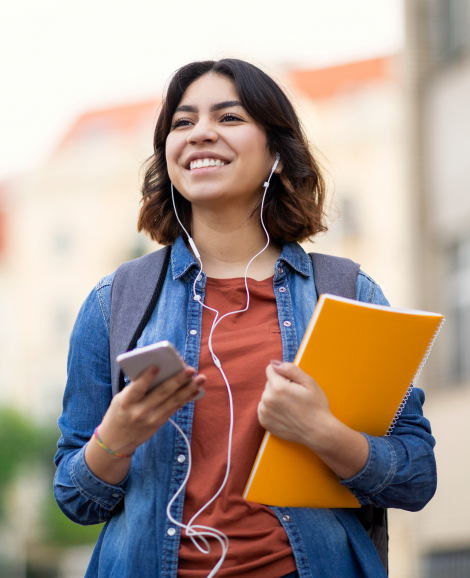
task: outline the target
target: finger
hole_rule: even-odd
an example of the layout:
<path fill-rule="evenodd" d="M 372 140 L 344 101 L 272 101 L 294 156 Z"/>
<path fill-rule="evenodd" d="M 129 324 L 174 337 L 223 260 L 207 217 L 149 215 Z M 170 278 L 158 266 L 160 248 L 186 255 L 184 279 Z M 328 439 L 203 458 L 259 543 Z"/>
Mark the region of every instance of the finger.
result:
<path fill-rule="evenodd" d="M 198 383 L 197 379 L 193 379 L 189 383 L 177 390 L 174 394 L 158 405 L 156 409 L 156 416 L 155 414 L 156 421 L 163 423 L 170 417 L 176 413 L 179 409 L 189 402 L 194 400 L 205 390 Z"/>
<path fill-rule="evenodd" d="M 154 382 L 160 370 L 159 366 L 150 366 L 136 379 L 130 382 L 130 384 L 123 391 L 126 397 L 126 401 L 130 402 L 134 402 L 138 401 L 144 397 L 152 383 Z"/>
<path fill-rule="evenodd" d="M 194 377 L 195 373 L 195 369 L 191 367 L 186 367 L 186 368 L 170 378 L 164 381 L 156 387 L 148 394 L 146 402 L 152 405 L 159 405 L 166 399 L 174 394 L 179 389 L 190 383 Z"/>
<path fill-rule="evenodd" d="M 276 360 L 272 360 L 270 365 L 276 374 L 283 376 L 283 377 L 296 383 L 307 387 L 311 387 L 317 385 L 314 379 L 299 367 L 293 363 L 287 362 L 281 362 Z"/>
<path fill-rule="evenodd" d="M 278 412 L 289 411 L 298 404 L 308 404 L 311 400 L 311 395 L 317 395 L 320 390 L 314 383 L 312 387 L 308 387 L 304 385 L 276 373 L 273 367 L 267 366 L 266 373 L 268 380 L 261 399 L 270 410 Z"/>
<path fill-rule="evenodd" d="M 271 392 L 275 391 L 279 393 L 283 391 L 289 391 L 293 384 L 292 380 L 291 380 L 286 377 L 275 372 L 272 366 L 268 365 L 266 369 L 267 382 L 266 385 L 266 390 Z"/>

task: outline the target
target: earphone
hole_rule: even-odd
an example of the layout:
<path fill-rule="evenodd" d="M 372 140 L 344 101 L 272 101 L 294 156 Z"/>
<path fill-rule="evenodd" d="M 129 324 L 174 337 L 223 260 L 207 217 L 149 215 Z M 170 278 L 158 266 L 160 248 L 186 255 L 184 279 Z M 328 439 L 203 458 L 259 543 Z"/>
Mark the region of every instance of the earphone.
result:
<path fill-rule="evenodd" d="M 252 257 L 247 265 L 244 278 L 247 297 L 246 305 L 244 309 L 233 311 L 225 314 L 219 318 L 219 312 L 201 302 L 201 296 L 196 293 L 196 284 L 203 269 L 201 257 L 193 240 L 179 218 L 175 204 L 173 183 L 171 183 L 171 195 L 176 218 L 188 238 L 188 242 L 200 266 L 199 272 L 193 284 L 193 291 L 194 299 L 199 302 L 201 306 L 216 313 L 209 335 L 208 345 L 214 364 L 219 370 L 226 385 L 229 399 L 230 419 L 227 454 L 227 464 L 224 478 L 218 490 L 207 503 L 202 506 L 193 516 L 186 525 L 173 518 L 171 511 L 172 505 L 183 490 L 190 476 L 192 461 L 190 443 L 183 431 L 173 420 L 169 420 L 183 437 L 188 451 L 188 468 L 184 481 L 169 502 L 166 511 L 168 519 L 174 524 L 184 530 L 198 550 L 203 553 L 210 553 L 210 546 L 207 538 L 214 538 L 221 544 L 222 554 L 218 562 L 211 571 L 207 578 L 213 578 L 224 562 L 229 546 L 229 539 L 223 532 L 211 527 L 193 524 L 197 517 L 211 504 L 216 500 L 223 490 L 227 482 L 230 470 L 232 442 L 234 422 L 233 399 L 229 382 L 224 372 L 220 361 L 215 354 L 212 347 L 212 337 L 215 329 L 222 319 L 234 314 L 244 312 L 248 309 L 250 300 L 247 279 L 248 270 L 252 262 L 268 248 L 271 239 L 263 221 L 263 213 L 266 194 L 272 177 L 280 161 L 280 156 L 277 152 L 268 180 L 263 184 L 264 190 L 261 205 L 260 216 L 261 224 L 266 235 L 266 244 L 262 250 Z M 198 541 L 202 541 L 203 547 Z"/>

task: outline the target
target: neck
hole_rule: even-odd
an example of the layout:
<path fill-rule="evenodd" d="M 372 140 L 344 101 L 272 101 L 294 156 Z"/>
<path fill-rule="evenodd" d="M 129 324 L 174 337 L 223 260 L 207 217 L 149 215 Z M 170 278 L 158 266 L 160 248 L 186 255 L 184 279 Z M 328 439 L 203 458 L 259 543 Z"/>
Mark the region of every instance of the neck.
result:
<path fill-rule="evenodd" d="M 233 206 L 223 213 L 204 210 L 193 205 L 192 226 L 192 237 L 199 251 L 205 272 L 208 277 L 218 278 L 222 279 L 227 278 L 244 277 L 247 264 L 255 255 L 265 247 L 267 240 L 258 215 L 250 217 L 252 210 L 241 209 L 237 211 Z M 274 274 L 274 266 L 280 254 L 280 249 L 271 243 L 253 262 L 248 271 L 248 277 L 258 280 L 266 279 Z"/>

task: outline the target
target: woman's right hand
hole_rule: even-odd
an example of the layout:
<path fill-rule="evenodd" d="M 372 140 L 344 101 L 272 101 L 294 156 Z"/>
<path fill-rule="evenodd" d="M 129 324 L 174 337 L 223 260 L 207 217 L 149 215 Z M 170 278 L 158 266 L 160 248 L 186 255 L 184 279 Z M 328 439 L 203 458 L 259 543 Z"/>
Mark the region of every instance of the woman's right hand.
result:
<path fill-rule="evenodd" d="M 147 394 L 148 389 L 160 369 L 154 366 L 149 368 L 114 397 L 99 427 L 99 435 L 104 445 L 116 453 L 130 455 L 142 444 L 153 436 L 156 431 L 179 409 L 189 402 L 194 400 L 201 392 L 206 379 L 204 375 L 195 376 L 195 368 L 188 367 L 164 382 Z M 124 479 L 129 470 L 131 459 L 114 456 L 100 447 L 92 437 L 85 450 L 85 459 L 89 468 L 97 477 L 114 486 Z"/>

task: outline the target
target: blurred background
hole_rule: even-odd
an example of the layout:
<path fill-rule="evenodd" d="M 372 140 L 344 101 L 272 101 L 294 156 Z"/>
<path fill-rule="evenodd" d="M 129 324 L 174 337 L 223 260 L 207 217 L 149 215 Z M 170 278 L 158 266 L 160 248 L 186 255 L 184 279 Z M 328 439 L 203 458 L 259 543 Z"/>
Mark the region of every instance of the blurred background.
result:
<path fill-rule="evenodd" d="M 136 232 L 141 164 L 151 153 L 152 133 L 165 85 L 174 70 L 192 60 L 238 57 L 251 61 L 275 77 L 293 99 L 309 137 L 329 175 L 331 215 L 330 232 L 316 240 L 313 250 L 352 258 L 381 285 L 392 305 L 442 312 L 448 319 L 418 384 L 426 390 L 425 410 L 437 439 L 438 489 L 434 500 L 420 513 L 389 511 L 391 578 L 460 578 L 470 576 L 470 432 L 470 5 L 470 0 L 289 0 L 239 0 L 234 6 L 208 0 L 180 2 L 87 0 L 3 0 L 0 5 L 0 494 L 0 577 L 5 578 L 82 578 L 100 527 L 79 527 L 65 519 L 52 498 L 53 458 L 66 375 L 67 340 L 81 304 L 98 280 L 123 262 L 158 248 Z"/>

